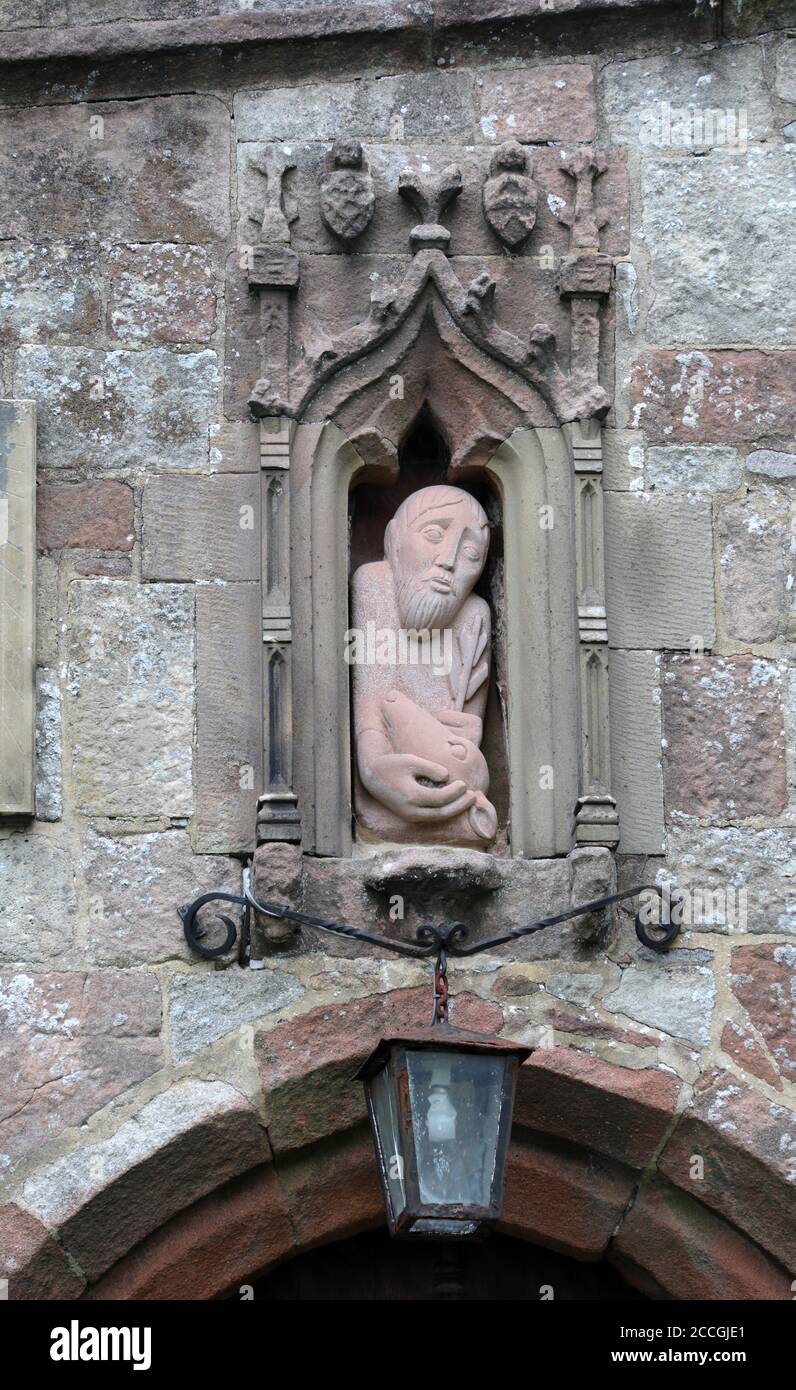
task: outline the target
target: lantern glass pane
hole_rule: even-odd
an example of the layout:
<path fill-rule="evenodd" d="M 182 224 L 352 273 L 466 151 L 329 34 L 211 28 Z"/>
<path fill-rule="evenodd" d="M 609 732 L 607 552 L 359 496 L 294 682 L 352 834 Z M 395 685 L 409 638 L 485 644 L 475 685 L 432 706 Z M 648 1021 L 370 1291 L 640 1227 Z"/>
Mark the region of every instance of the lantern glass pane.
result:
<path fill-rule="evenodd" d="M 384 1179 L 392 1209 L 393 1218 L 397 1219 L 406 1205 L 406 1198 L 404 1174 L 404 1159 L 400 1139 L 400 1128 L 392 1072 L 392 1060 L 369 1080 L 372 1108 Z"/>
<path fill-rule="evenodd" d="M 426 1050 L 406 1052 L 420 1202 L 425 1205 L 442 1206 L 486 1207 L 490 1205 L 498 1142 L 500 1114 L 506 1059 L 481 1054 Z"/>

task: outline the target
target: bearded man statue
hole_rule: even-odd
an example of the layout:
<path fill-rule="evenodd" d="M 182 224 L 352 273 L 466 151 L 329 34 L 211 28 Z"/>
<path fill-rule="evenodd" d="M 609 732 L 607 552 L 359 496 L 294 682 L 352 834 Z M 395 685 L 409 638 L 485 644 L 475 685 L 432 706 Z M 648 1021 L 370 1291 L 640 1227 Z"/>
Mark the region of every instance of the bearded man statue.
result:
<path fill-rule="evenodd" d="M 357 833 L 361 840 L 488 846 L 496 836 L 497 814 L 487 798 L 489 771 L 480 748 L 490 677 L 491 625 L 489 605 L 472 591 L 484 568 L 490 539 L 486 514 L 476 500 L 462 489 L 438 484 L 412 493 L 401 505 L 384 533 L 385 560 L 360 566 L 352 579 L 351 622 L 360 649 L 352 657 L 356 781 L 354 802 Z"/>

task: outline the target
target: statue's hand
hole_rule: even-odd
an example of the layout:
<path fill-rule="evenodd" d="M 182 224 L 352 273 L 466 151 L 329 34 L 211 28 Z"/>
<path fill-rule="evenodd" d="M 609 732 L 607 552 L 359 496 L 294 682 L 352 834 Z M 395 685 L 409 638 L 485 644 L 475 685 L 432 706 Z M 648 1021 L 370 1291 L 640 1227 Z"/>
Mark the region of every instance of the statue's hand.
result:
<path fill-rule="evenodd" d="M 411 822 L 441 821 L 449 819 L 470 807 L 475 799 L 475 793 L 469 790 L 462 780 L 450 781 L 447 769 L 441 764 L 410 754 L 383 753 L 368 760 L 367 766 L 360 765 L 360 775 L 365 786 L 375 798 L 399 816 Z"/>

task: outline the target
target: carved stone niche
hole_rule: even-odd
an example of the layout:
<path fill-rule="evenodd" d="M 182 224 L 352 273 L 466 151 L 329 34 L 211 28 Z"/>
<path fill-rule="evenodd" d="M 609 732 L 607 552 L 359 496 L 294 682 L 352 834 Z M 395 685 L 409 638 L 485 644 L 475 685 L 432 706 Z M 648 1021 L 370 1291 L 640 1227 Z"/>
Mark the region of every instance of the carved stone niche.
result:
<path fill-rule="evenodd" d="M 264 735 L 268 784 L 260 801 L 259 840 L 301 842 L 290 894 L 310 911 L 335 913 L 335 865 L 345 864 L 365 896 L 418 876 L 472 888 L 460 854 L 494 865 L 475 876 L 486 893 L 514 892 L 512 912 L 532 913 L 534 902 L 517 907 L 527 876 L 519 863 L 558 861 L 563 875 L 548 910 L 562 909 L 584 876 L 570 852 L 589 856 L 590 882 L 611 888 L 610 854 L 619 832 L 610 781 L 607 639 L 603 561 L 601 420 L 610 402 L 598 379 L 600 309 L 610 289 L 610 260 L 600 253 L 593 187 L 606 165 L 602 157 L 583 150 L 567 169 L 575 185 L 570 251 L 549 291 L 558 325 L 568 315 L 570 341 L 562 348 L 545 322 L 534 322 L 524 342 L 498 321 L 495 279 L 483 269 L 465 286 L 453 266 L 441 217 L 460 189 L 461 175 L 451 166 L 427 186 L 414 174 L 401 175 L 400 192 L 421 214 L 395 286 L 372 293 L 369 315 L 334 339 L 311 333 L 292 343 L 297 310 L 289 304 L 299 280 L 262 274 L 269 257 L 255 249 L 253 276 L 263 307 L 261 375 L 251 394 L 252 412 L 262 420 Z M 439 626 L 453 633 L 453 668 L 443 689 L 412 673 L 376 672 L 346 659 L 351 633 L 387 614 L 387 626 L 411 627 L 397 602 L 410 554 L 431 576 L 444 615 Z M 433 794 L 460 780 L 461 796 L 451 817 L 418 818 L 424 785 Z M 440 578 L 446 526 L 470 559 L 449 567 L 458 601 L 448 606 L 449 586 Z M 255 891 L 276 896 L 267 843 L 255 859 Z M 464 761 L 462 778 L 445 750 Z"/>

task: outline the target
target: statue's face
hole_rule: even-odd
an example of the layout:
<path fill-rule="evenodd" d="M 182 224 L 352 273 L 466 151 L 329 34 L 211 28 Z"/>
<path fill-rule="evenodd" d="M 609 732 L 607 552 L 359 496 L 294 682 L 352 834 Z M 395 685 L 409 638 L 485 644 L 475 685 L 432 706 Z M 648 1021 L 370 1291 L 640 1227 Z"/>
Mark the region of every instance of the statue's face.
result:
<path fill-rule="evenodd" d="M 409 627 L 444 627 L 450 623 L 480 576 L 486 559 L 489 535 L 475 516 L 467 494 L 463 494 L 461 503 L 446 499 L 422 512 L 413 521 L 403 524 L 396 534 L 391 556 L 402 624 Z"/>

